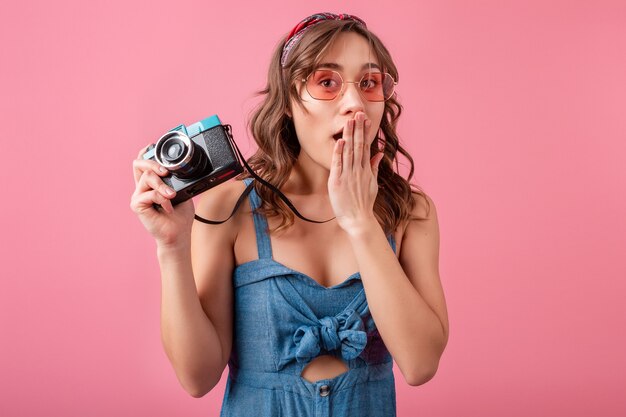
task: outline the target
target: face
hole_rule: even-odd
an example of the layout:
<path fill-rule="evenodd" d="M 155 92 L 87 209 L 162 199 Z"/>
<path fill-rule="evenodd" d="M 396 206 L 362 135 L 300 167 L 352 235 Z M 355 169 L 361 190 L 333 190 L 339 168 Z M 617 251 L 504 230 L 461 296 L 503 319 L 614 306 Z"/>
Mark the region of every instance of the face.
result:
<path fill-rule="evenodd" d="M 381 71 L 376 67 L 368 70 L 368 64 L 379 64 L 366 39 L 357 33 L 347 32 L 340 35 L 334 45 L 321 60 L 321 66 L 317 69 L 330 69 L 339 73 L 345 82 L 357 82 L 356 84 L 344 83 L 343 89 L 337 97 L 330 101 L 318 100 L 311 97 L 303 83 L 299 82 L 297 86 L 305 111 L 296 103 L 292 101 L 291 110 L 295 128 L 301 148 L 299 160 L 306 158 L 323 167 L 330 170 L 333 149 L 337 138 L 337 134 L 341 133 L 348 120 L 354 119 L 357 112 L 364 112 L 366 120 L 370 120 L 372 125 L 365 143 L 371 142 L 378 131 L 384 110 L 385 102 L 372 102 L 365 99 L 359 91 L 358 82 L 364 74 L 370 71 L 375 72 Z"/>

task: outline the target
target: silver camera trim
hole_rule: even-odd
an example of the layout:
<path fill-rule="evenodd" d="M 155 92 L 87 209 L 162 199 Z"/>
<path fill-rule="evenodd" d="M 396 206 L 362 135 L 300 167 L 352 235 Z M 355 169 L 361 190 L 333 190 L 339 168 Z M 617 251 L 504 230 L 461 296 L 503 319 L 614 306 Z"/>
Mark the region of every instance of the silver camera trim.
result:
<path fill-rule="evenodd" d="M 191 160 L 193 156 L 193 149 L 194 147 L 189 137 L 183 133 L 179 131 L 171 131 L 166 133 L 157 140 L 155 144 L 155 152 L 154 156 L 157 162 L 168 169 L 168 170 L 175 171 L 186 166 Z M 183 158 L 179 163 L 173 164 L 167 163 L 161 159 L 162 146 L 164 142 L 173 137 L 180 139 L 184 143 L 187 148 L 187 152 Z"/>

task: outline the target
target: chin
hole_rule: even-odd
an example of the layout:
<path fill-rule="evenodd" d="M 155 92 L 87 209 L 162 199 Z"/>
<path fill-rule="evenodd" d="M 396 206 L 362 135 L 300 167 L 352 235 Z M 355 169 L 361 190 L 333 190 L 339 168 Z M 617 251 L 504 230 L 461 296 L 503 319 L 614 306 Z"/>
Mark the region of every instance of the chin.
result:
<path fill-rule="evenodd" d="M 324 168 L 324 169 L 329 171 L 330 173 L 331 165 L 331 159 L 322 161 L 319 163 L 320 167 Z"/>
<path fill-rule="evenodd" d="M 322 159 L 318 161 L 318 165 L 326 170 L 330 171 L 332 164 L 332 152 L 329 156 Z"/>

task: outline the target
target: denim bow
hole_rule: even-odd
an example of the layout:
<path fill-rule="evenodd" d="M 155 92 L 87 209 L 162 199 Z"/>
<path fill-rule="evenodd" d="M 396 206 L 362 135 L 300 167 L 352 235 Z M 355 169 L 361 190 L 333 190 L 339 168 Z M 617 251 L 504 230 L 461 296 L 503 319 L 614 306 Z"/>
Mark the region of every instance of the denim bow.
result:
<path fill-rule="evenodd" d="M 323 348 L 326 351 L 332 351 L 341 348 L 341 355 L 344 359 L 349 360 L 356 358 L 363 350 L 367 342 L 367 336 L 364 330 L 364 325 L 360 315 L 353 310 L 347 310 L 337 316 L 333 317 L 325 317 L 319 320 L 319 325 L 303 326 L 299 327 L 294 334 L 293 338 L 296 346 L 296 358 L 298 362 L 307 362 L 316 357 Z"/>

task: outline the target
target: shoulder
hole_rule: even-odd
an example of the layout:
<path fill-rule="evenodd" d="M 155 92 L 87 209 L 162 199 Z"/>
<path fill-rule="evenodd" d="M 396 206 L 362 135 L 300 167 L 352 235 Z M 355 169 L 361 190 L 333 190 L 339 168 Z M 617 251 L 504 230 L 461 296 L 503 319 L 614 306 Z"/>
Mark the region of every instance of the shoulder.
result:
<path fill-rule="evenodd" d="M 434 202 L 430 196 L 421 191 L 419 192 L 413 192 L 412 197 L 414 202 L 414 206 L 410 213 L 411 219 L 404 222 L 402 229 L 402 236 L 405 236 L 409 229 L 409 225 L 411 229 L 416 228 L 418 224 L 429 225 L 437 224 L 438 221 L 436 207 Z"/>
<path fill-rule="evenodd" d="M 418 218 L 423 219 L 431 219 L 436 217 L 436 210 L 434 202 L 430 196 L 423 192 L 415 193 L 412 194 L 415 205 L 412 211 L 411 215 Z"/>
<path fill-rule="evenodd" d="M 244 181 L 240 180 L 231 180 L 207 190 L 198 196 L 195 208 L 196 214 L 203 218 L 216 221 L 222 221 L 229 217 L 233 210 L 238 200 L 246 188 Z M 232 229 L 231 232 L 236 231 L 237 218 L 243 213 L 251 211 L 246 199 L 240 204 L 235 215 L 228 221 L 219 225 L 202 224 L 209 230 L 215 231 L 216 228 L 223 229 Z"/>
<path fill-rule="evenodd" d="M 430 226 L 437 224 L 436 211 L 435 205 L 432 199 L 422 191 L 412 193 L 413 207 L 409 214 L 410 218 L 402 221 L 395 230 L 394 235 L 396 243 L 396 252 L 399 258 L 404 251 L 404 242 L 408 240 L 408 233 L 415 234 L 417 229 Z"/>
<path fill-rule="evenodd" d="M 437 218 L 437 210 L 435 206 L 435 203 L 431 197 L 423 191 L 413 192 L 413 201 L 415 204 L 411 212 L 411 216 L 415 217 L 419 219 L 430 220 Z"/>
<path fill-rule="evenodd" d="M 202 215 L 210 215 L 222 218 L 228 217 L 232 211 L 234 205 L 242 194 L 246 187 L 245 183 L 241 180 L 232 180 L 214 187 L 202 193 L 198 197 L 196 208 L 196 214 L 205 217 Z"/>

